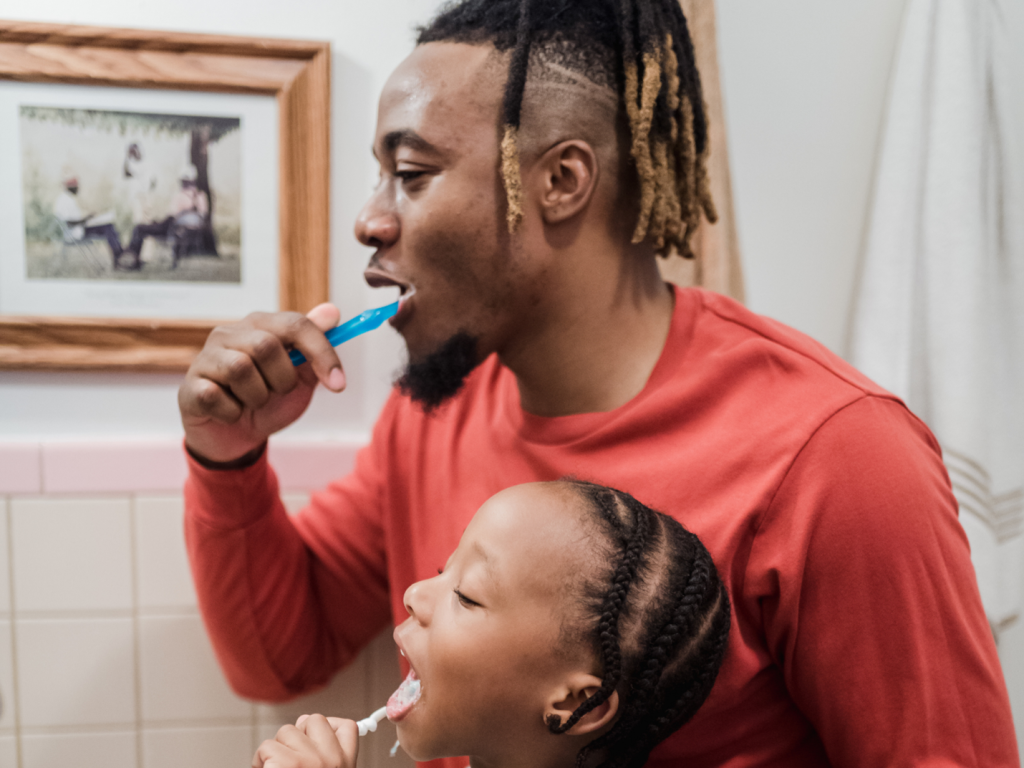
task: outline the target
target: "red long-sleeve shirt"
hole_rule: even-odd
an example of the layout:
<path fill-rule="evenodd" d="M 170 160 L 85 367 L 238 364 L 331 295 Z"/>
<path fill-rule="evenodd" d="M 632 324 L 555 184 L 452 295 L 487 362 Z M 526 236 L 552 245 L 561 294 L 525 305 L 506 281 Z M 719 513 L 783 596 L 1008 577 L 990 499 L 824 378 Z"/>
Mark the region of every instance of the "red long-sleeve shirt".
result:
<path fill-rule="evenodd" d="M 391 396 L 353 473 L 314 496 L 309 508 L 290 520 L 278 499 L 276 481 L 265 460 L 238 472 L 209 471 L 193 463 L 186 491 L 186 531 L 203 614 L 224 670 L 237 690 L 254 698 L 286 698 L 324 681 L 392 619 L 403 620 L 402 593 L 411 582 L 432 576 L 453 550 L 465 525 L 483 501 L 509 485 L 571 474 L 628 491 L 646 503 L 676 517 L 705 541 L 730 591 L 735 616 L 725 663 L 709 700 L 693 720 L 651 754 L 653 766 L 1019 766 L 1008 697 L 938 446 L 929 431 L 902 404 L 809 338 L 710 292 L 676 291 L 676 309 L 665 349 L 643 392 L 614 412 L 540 418 L 520 410 L 515 377 L 492 357 L 477 369 L 452 405 L 429 418 L 398 394 Z"/>

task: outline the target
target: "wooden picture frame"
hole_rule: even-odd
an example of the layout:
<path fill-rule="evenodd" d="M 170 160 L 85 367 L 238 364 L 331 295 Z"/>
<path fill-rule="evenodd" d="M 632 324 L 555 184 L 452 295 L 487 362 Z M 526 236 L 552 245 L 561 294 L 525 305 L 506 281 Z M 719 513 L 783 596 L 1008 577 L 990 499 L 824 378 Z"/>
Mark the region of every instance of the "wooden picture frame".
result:
<path fill-rule="evenodd" d="M 270 95 L 277 100 L 279 120 L 279 301 L 281 310 L 305 311 L 328 299 L 329 247 L 329 181 L 330 47 L 328 42 L 256 38 L 0 21 L 0 80 Z M 211 321 L 163 319 L 78 319 L 0 315 L 0 369 L 64 370 L 68 369 L 178 371 L 186 369 L 213 326 Z"/>

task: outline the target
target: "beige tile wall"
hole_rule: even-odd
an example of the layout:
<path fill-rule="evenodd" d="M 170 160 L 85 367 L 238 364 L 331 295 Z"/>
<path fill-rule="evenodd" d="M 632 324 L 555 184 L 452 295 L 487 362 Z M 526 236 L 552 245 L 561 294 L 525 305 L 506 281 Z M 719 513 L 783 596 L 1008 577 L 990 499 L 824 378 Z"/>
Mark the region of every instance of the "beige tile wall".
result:
<path fill-rule="evenodd" d="M 200 619 L 187 566 L 182 530 L 182 499 L 176 495 L 109 494 L 92 496 L 0 496 L 0 768 L 51 768 L 65 765 L 80 768 L 246 768 L 258 743 L 304 712 L 317 712 L 359 718 L 381 705 L 400 680 L 389 631 L 369 646 L 354 664 L 338 675 L 326 689 L 288 704 L 271 705 L 243 700 L 230 691 L 218 669 Z M 387 758 L 395 730 L 387 726 L 364 739 L 360 765 L 366 768 L 405 768 L 412 763 L 404 756 Z M 305 503 L 305 493 L 286 496 L 286 505 L 293 510 Z"/>

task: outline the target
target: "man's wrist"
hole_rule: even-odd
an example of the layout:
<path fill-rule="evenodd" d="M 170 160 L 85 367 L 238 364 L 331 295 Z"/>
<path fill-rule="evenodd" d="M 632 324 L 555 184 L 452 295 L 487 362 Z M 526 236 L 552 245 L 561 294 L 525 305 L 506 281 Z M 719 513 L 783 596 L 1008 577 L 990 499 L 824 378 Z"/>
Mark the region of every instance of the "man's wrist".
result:
<path fill-rule="evenodd" d="M 245 469 L 254 465 L 261 459 L 267 448 L 267 443 L 265 440 L 261 445 L 233 460 L 222 462 L 209 459 L 196 452 L 185 443 L 186 452 L 201 466 L 207 469 L 218 471 L 225 471 Z"/>

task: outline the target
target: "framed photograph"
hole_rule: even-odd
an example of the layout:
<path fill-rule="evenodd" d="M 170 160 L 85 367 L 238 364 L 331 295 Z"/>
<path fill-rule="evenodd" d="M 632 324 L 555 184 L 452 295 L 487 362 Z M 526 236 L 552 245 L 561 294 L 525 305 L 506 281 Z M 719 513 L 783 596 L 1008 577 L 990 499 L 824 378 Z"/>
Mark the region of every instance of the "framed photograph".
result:
<path fill-rule="evenodd" d="M 236 318 L 256 309 L 305 311 L 328 298 L 330 61 L 329 43 L 169 33 L 0 21 L 0 368 L 184 370 L 218 321 Z"/>

